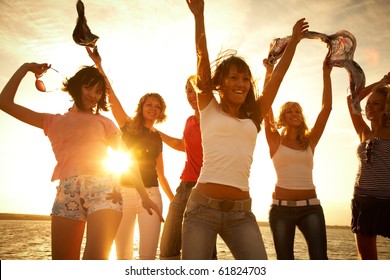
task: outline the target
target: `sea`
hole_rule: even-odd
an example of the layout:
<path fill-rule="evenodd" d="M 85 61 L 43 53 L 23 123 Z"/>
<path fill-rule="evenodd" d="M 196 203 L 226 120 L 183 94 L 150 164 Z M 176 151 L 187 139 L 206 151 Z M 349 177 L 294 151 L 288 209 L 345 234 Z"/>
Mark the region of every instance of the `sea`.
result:
<path fill-rule="evenodd" d="M 50 225 L 50 220 L 0 220 L 0 260 L 51 260 Z M 332 226 L 327 228 L 328 252 L 328 258 L 331 260 L 357 260 L 357 254 L 354 237 L 348 227 L 336 227 Z M 294 249 L 295 259 L 300 260 L 309 260 L 307 246 L 301 233 L 297 230 L 295 238 L 295 245 Z M 269 226 L 260 226 L 261 231 L 268 255 L 268 259 L 272 260 L 276 260 L 276 256 L 271 233 Z M 379 260 L 390 260 L 390 240 L 379 236 L 377 240 L 378 256 Z M 217 244 L 217 256 L 219 260 L 232 260 L 234 259 L 229 250 L 221 238 L 218 237 Z M 134 258 L 137 259 L 138 255 L 138 238 L 136 230 L 134 249 Z M 114 245 L 109 259 L 115 260 L 115 250 Z M 82 252 L 85 244 L 83 241 Z M 159 253 L 157 251 L 157 259 Z"/>

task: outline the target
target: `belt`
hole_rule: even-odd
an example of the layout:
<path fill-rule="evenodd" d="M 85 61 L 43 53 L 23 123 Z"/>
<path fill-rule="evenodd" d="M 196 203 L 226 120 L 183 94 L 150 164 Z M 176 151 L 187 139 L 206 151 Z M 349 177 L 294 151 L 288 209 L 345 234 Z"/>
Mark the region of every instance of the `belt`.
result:
<path fill-rule="evenodd" d="M 225 212 L 234 211 L 251 211 L 251 198 L 242 200 L 230 200 L 216 199 L 205 196 L 195 189 L 192 189 L 191 196 L 190 194 L 191 201 L 195 202 L 208 207 Z"/>
<path fill-rule="evenodd" d="M 286 206 L 291 207 L 295 207 L 313 205 L 320 205 L 320 200 L 316 198 L 310 198 L 312 199 L 298 200 L 285 200 L 273 199 L 272 202 L 273 205 Z"/>

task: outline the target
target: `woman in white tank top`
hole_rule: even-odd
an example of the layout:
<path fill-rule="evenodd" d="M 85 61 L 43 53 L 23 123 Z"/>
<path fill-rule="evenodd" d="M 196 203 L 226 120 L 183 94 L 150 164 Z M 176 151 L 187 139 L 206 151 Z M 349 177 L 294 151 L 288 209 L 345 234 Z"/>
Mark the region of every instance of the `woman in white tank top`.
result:
<path fill-rule="evenodd" d="M 265 119 L 265 127 L 266 137 L 277 176 L 273 199 L 269 214 L 270 225 L 273 236 L 277 259 L 294 259 L 294 240 L 296 226 L 302 232 L 308 245 L 310 259 L 327 259 L 327 246 L 325 220 L 323 210 L 317 197 L 314 184 L 312 179 L 313 159 L 315 148 L 323 132 L 332 108 L 332 94 L 330 73 L 332 69 L 324 59 L 323 68 L 323 81 L 324 85 L 322 103 L 322 108 L 312 129 L 308 128 L 303 115 L 301 106 L 296 102 L 286 102 L 280 109 L 280 113 L 275 124 L 273 118 L 272 107 Z M 268 78 L 271 74 L 273 67 L 266 64 Z M 280 134 L 278 128 L 282 129 Z"/>

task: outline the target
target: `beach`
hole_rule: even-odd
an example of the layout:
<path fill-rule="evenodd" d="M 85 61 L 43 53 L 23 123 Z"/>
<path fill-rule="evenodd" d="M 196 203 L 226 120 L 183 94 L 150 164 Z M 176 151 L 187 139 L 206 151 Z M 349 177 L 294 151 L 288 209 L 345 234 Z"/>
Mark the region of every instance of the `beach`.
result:
<path fill-rule="evenodd" d="M 51 260 L 50 233 L 50 216 L 18 214 L 0 213 L 0 226 L 1 230 L 0 241 L 0 260 Z M 357 256 L 354 237 L 349 228 L 345 226 L 327 226 L 328 252 L 328 256 L 330 260 L 356 260 Z M 269 260 L 275 260 L 276 256 L 270 229 L 266 222 L 259 222 L 259 226 L 261 231 L 266 248 Z M 295 258 L 298 260 L 308 260 L 307 246 L 301 233 L 297 229 L 295 243 Z M 390 260 L 390 240 L 382 237 L 378 237 L 378 254 L 380 260 Z M 221 238 L 218 237 L 217 243 L 218 259 L 223 260 L 233 260 L 231 253 Z M 137 259 L 138 255 L 138 233 L 136 229 L 134 249 L 134 258 Z M 113 246 L 110 259 L 115 260 L 115 251 Z"/>

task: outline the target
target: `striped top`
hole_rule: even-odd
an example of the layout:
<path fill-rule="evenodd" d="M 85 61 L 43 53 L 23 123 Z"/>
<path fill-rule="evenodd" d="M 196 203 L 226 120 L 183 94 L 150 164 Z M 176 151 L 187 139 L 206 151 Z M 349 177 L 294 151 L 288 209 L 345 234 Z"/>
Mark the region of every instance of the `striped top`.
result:
<path fill-rule="evenodd" d="M 354 196 L 367 196 L 381 198 L 390 198 L 390 140 L 386 140 L 378 138 L 373 138 L 361 143 L 357 149 L 357 155 L 360 161 L 355 183 Z"/>

